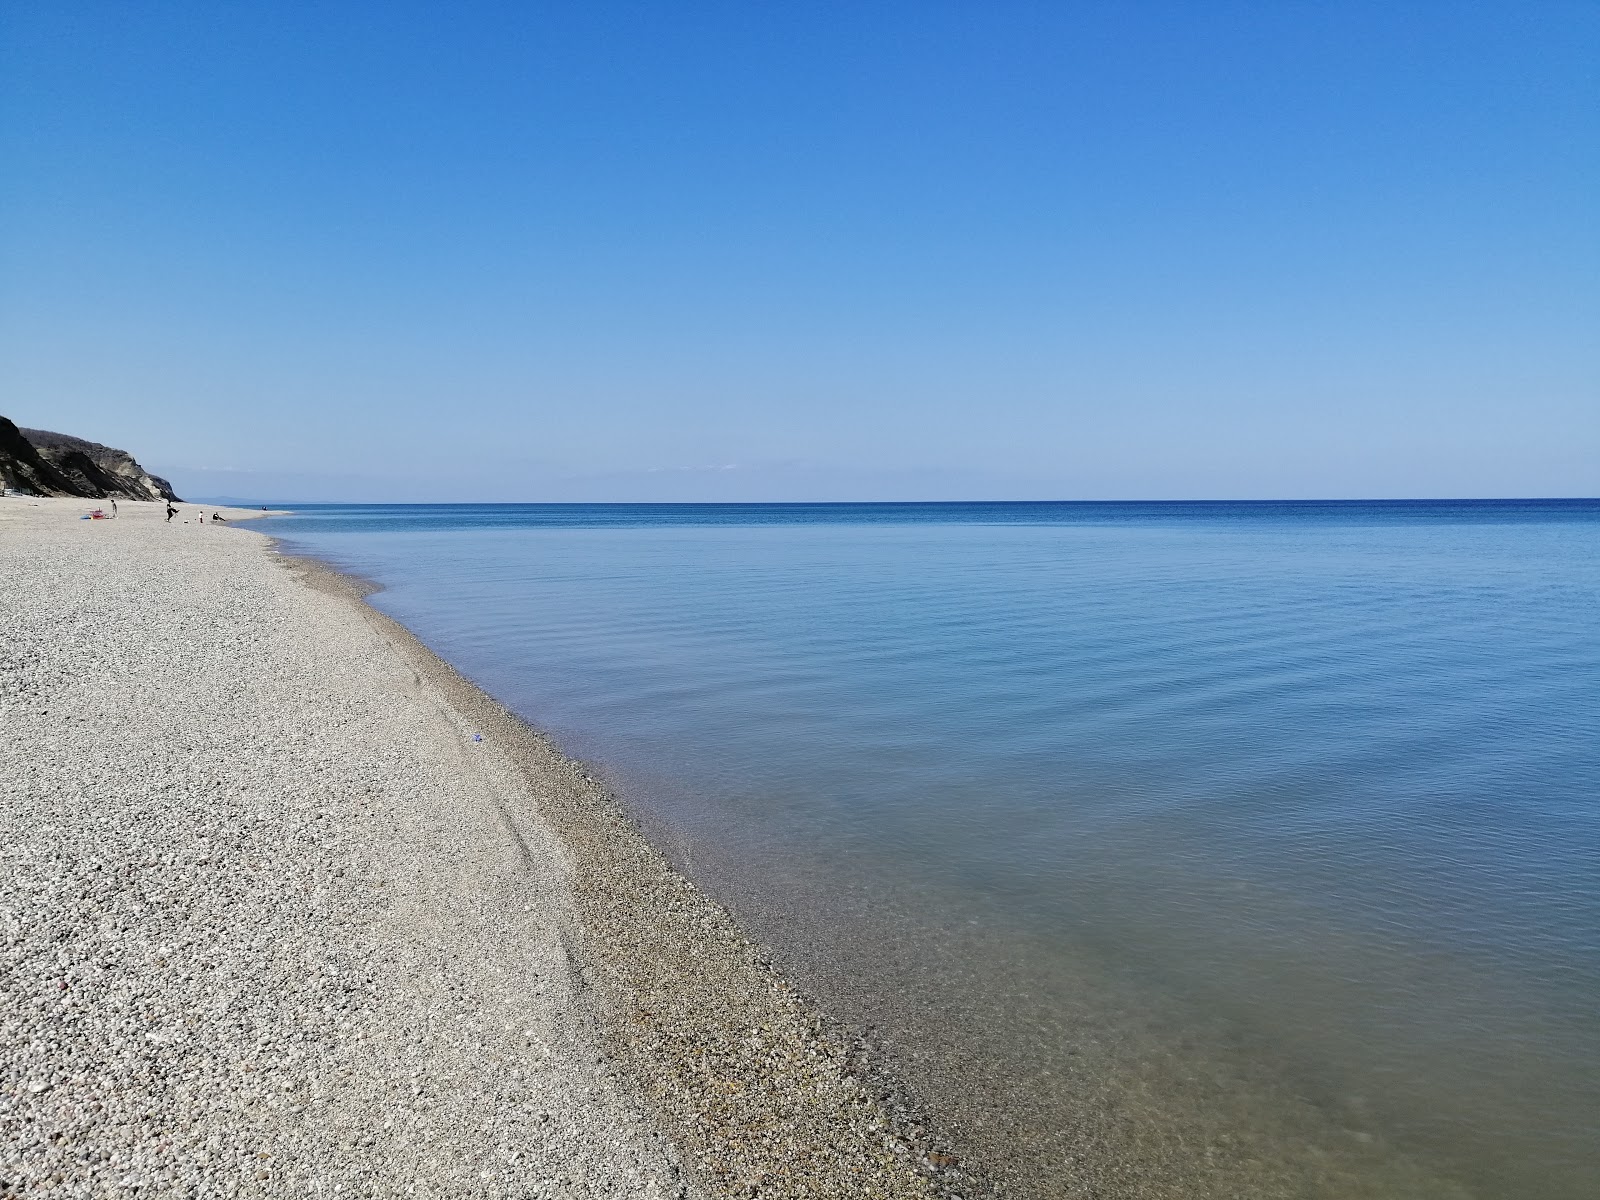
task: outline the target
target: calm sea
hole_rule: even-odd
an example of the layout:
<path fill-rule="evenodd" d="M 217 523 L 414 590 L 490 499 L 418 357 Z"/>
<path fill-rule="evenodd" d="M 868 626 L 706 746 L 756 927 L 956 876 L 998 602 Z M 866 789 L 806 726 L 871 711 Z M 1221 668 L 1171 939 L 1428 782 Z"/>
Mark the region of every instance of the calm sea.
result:
<path fill-rule="evenodd" d="M 1367 1196 L 1590 1197 L 1600 1195 L 1600 501 L 823 505 L 310 506 L 270 527 L 289 547 L 381 582 L 375 602 L 492 694 L 602 770 L 674 860 L 717 894 L 823 1006 L 870 1034 L 926 1108 L 1023 1196 Z"/>

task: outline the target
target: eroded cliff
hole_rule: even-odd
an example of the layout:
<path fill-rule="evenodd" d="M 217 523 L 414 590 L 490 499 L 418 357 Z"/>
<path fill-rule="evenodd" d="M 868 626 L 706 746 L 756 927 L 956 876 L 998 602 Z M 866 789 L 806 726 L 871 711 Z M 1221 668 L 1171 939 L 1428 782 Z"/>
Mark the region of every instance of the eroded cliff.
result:
<path fill-rule="evenodd" d="M 167 481 L 146 471 L 131 455 L 124 451 L 65 434 L 22 428 L 0 416 L 0 481 L 9 489 L 37 495 L 140 500 L 178 499 Z"/>

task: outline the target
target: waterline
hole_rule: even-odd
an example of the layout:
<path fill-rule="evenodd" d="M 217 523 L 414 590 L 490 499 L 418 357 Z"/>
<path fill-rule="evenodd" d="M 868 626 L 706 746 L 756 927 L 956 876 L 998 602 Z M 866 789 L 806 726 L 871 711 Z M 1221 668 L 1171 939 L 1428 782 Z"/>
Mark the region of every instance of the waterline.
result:
<path fill-rule="evenodd" d="M 1594 1183 L 1597 945 L 1594 719 L 1600 715 L 1600 504 L 1486 502 L 1449 505 L 1197 506 L 510 506 L 322 510 L 281 523 L 292 543 L 384 583 L 378 602 L 492 693 L 607 770 L 656 836 L 835 1010 L 878 1031 L 909 1077 L 993 1156 L 1011 1154 L 1018 1189 L 1073 1195 L 1068 1179 L 1132 1195 L 1587 1195 Z"/>

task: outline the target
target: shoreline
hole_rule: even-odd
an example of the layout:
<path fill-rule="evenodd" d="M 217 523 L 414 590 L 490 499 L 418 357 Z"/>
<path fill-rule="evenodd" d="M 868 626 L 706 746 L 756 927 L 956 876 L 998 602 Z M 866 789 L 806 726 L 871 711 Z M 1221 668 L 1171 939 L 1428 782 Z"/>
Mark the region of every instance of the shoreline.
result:
<path fill-rule="evenodd" d="M 443 692 L 449 704 L 507 755 L 523 775 L 540 816 L 550 821 L 574 861 L 572 879 L 584 928 L 572 952 L 587 986 L 598 994 L 608 1049 L 631 1067 L 635 1091 L 687 1156 L 691 1148 L 714 1194 L 782 1196 L 917 1194 L 935 1197 L 987 1195 L 991 1189 L 970 1163 L 928 1134 L 929 1117 L 912 1111 L 899 1082 L 871 1058 L 859 1037 L 823 1014 L 772 967 L 770 953 L 741 930 L 729 911 L 674 868 L 589 765 L 564 753 L 551 736 L 510 711 L 425 645 L 413 631 L 365 601 L 384 587 L 313 557 L 287 553 L 271 538 L 276 558 L 305 584 L 354 604 L 420 676 Z M 859 1162 L 841 1177 L 832 1170 L 845 1149 L 836 1117 L 853 1126 L 869 1160 L 915 1191 L 883 1193 L 876 1182 L 858 1193 L 850 1176 L 865 1174 Z M 507 831 L 516 838 L 512 814 L 502 812 Z M 812 1177 L 836 1175 L 826 1188 Z"/>
<path fill-rule="evenodd" d="M 931 896 L 856 893 L 864 878 L 850 868 L 794 874 L 739 834 L 697 827 L 695 791 L 652 793 L 650 764 L 600 751 L 626 745 L 575 719 L 573 745 L 597 747 L 582 773 L 599 776 L 628 802 L 634 821 L 683 873 L 738 916 L 738 925 L 772 950 L 782 975 L 848 1028 L 869 1031 L 870 1051 L 917 1101 L 913 1107 L 960 1134 L 950 1141 L 992 1171 L 1006 1195 L 1240 1196 L 1461 1195 L 1453 1185 L 1387 1141 L 1373 1118 L 1346 1117 L 1335 1090 L 1305 1092 L 1282 1066 L 1284 1046 L 1242 1043 L 1182 995 L 1128 975 L 1089 945 L 1061 955 L 1059 944 L 996 946 L 990 932 L 1008 928 L 1003 921 L 929 922 L 922 915 L 952 911 Z M 450 556 L 444 575 L 412 570 L 406 552 L 367 545 L 377 575 L 409 587 L 376 606 L 406 614 L 418 631 L 527 712 L 541 714 L 541 683 L 526 665 L 543 659 L 515 653 L 518 623 L 538 608 L 501 621 L 490 588 L 482 618 L 500 637 L 483 638 L 474 604 L 429 608 L 437 583 L 472 572 L 477 553 Z M 649 629 L 654 613 L 643 607 L 608 635 L 627 640 L 634 624 Z M 631 688 L 630 663 L 613 655 L 613 690 Z M 678 745 L 694 745 L 717 761 L 716 741 L 659 743 L 668 759 Z M 636 702 L 618 710 L 646 723 L 661 718 Z M 802 752 L 827 758 L 835 749 L 810 738 Z M 518 579 L 531 596 L 540 595 L 536 568 Z M 342 559 L 342 542 L 333 539 L 327 550 Z M 520 670 L 497 667 L 507 654 Z M 561 621 L 560 603 L 546 616 Z"/>
<path fill-rule="evenodd" d="M 527 969 L 514 913 L 496 890 L 533 900 L 523 911 L 539 910 L 529 941 L 541 944 L 564 965 L 570 984 L 561 1003 L 543 1005 L 540 1016 L 560 1031 L 562 1053 L 537 1068 L 575 1078 L 574 1120 L 588 1132 L 568 1139 L 561 1151 L 589 1163 L 587 1184 L 547 1168 L 529 1195 L 979 1196 L 989 1189 L 896 1103 L 894 1089 L 843 1029 L 831 1025 L 774 972 L 765 953 L 744 935 L 723 908 L 670 867 L 621 806 L 582 764 L 562 754 L 551 740 L 497 703 L 429 650 L 407 629 L 363 601 L 376 588 L 316 560 L 285 555 L 260 527 L 245 530 L 264 540 L 226 538 L 237 547 L 213 581 L 198 553 L 188 555 L 196 578 L 174 578 L 165 560 L 161 572 L 177 588 L 237 587 L 245 603 L 270 601 L 280 610 L 272 618 L 228 611 L 238 637 L 260 643 L 299 639 L 311 670 L 326 655 L 328 674 L 345 673 L 347 659 L 398 681 L 402 702 L 398 714 L 392 696 L 371 696 L 367 718 L 391 717 L 392 737 L 411 738 L 457 757 L 450 782 L 462 792 L 448 817 L 470 827 L 457 831 L 475 871 L 463 888 L 456 862 L 429 863 L 436 855 L 428 838 L 362 845 L 358 836 L 345 836 L 344 845 L 359 860 L 387 856 L 397 866 L 414 854 L 449 890 L 442 907 L 450 914 L 459 906 L 469 935 L 434 928 L 440 920 L 428 891 L 409 897 L 404 921 L 389 921 L 377 958 L 403 958 L 414 948 L 404 942 L 419 931 L 438 936 L 444 970 L 452 947 L 464 960 L 482 954 L 484 967 L 460 966 L 496 974 L 501 1016 L 519 1025 L 518 980 L 504 977 L 523 967 L 531 977 L 558 979 L 549 961 Z M 37 1004 L 9 1040 L 0 1131 L 18 1148 L 17 1156 L 0 1155 L 0 1176 L 10 1186 L 105 1183 L 97 1163 L 115 1160 L 116 1152 L 94 1148 L 110 1131 L 90 1113 L 116 1111 L 122 1102 L 116 1081 L 82 1082 L 93 1073 L 42 1083 L 35 1076 L 60 1064 L 40 1060 L 39 1047 L 67 1042 L 72 1052 L 46 1056 L 81 1059 L 91 1065 L 105 1053 L 90 1031 Z M 305 1162 L 285 1161 L 296 1150 L 261 1151 L 280 1154 L 276 1171 L 220 1172 L 228 1191 L 281 1194 L 360 1171 L 368 1194 L 384 1194 L 400 1168 L 361 1148 L 360 1138 L 340 1142 L 341 1152 L 313 1145 L 298 1151 Z M 449 1058 L 457 1096 L 471 1100 L 477 1087 L 492 1093 L 517 1053 L 485 1034 L 485 1043 Z M 164 701 L 181 711 L 204 706 L 220 665 L 245 673 L 254 665 L 210 648 L 196 673 L 166 672 Z M 50 730 L 43 690 L 29 690 L 25 677 L 35 673 L 49 689 L 53 643 L 50 631 L 28 630 L 19 713 L 40 730 Z M 403 1057 L 383 1069 L 352 1051 L 348 1074 L 360 1076 L 371 1095 L 363 1111 L 382 1112 L 413 1085 L 397 1068 Z M 41 507 L 57 513 L 53 537 L 9 499 L 0 513 L 0 531 L 24 530 L 30 550 L 60 549 L 69 539 L 60 509 L 82 507 L 79 501 L 48 501 Z M 338 868 L 335 889 L 354 918 L 394 906 L 394 893 L 380 891 L 389 880 Z M 56 804 L 50 828 L 92 811 L 87 795 L 51 800 L 50 762 L 22 781 L 22 813 Z M 156 1089 L 154 1115 L 166 1118 L 148 1161 L 134 1175 L 183 1158 L 172 1149 L 184 1136 L 171 1132 L 181 1118 L 163 1113 L 170 1089 Z M 269 747 L 271 728 L 247 750 L 257 756 L 287 755 L 283 771 L 305 770 L 308 756 L 303 727 Z M 109 757 L 100 766 L 128 784 L 152 788 L 137 770 L 145 759 L 114 744 L 96 747 Z M 32 963 L 25 891 L 13 909 L 24 913 L 21 961 L 37 974 L 60 973 L 59 992 L 75 996 L 81 986 L 72 970 Z M 79 563 L 30 561 L 44 578 L 56 571 L 72 577 L 57 601 L 69 603 L 96 581 L 78 577 Z M 168 669 L 158 649 L 130 644 L 122 662 L 130 676 Z M 356 617 L 366 639 L 332 640 L 325 631 L 296 628 L 293 616 L 308 609 L 350 634 Z M 229 1074 L 204 1047 L 227 1032 L 197 1028 L 193 1076 Z M 335 957 L 346 926 L 360 926 L 357 918 L 303 940 L 304 955 Z M 276 1129 L 270 1112 L 233 1107 L 238 1121 L 259 1125 L 265 1117 L 267 1140 L 293 1126 L 307 1136 L 305 1109 Z M 147 575 L 153 564 L 108 551 L 88 566 L 102 575 L 124 568 Z M 291 685 L 274 696 L 272 681 L 255 681 L 257 708 L 307 702 Z M 328 812 L 342 803 L 367 809 L 368 796 L 323 795 L 317 819 L 346 823 L 352 814 Z M 391 1032 L 403 1041 L 405 1030 L 381 1028 L 385 1023 L 373 1008 L 361 1008 L 362 1045 Z M 100 870 L 75 854 L 58 864 L 71 887 Z M 467 1194 L 419 1165 L 411 1186 L 442 1190 L 438 1194 Z M 208 1110 L 200 1131 L 225 1141 L 235 1131 L 217 1109 Z M 197 551 L 201 536 L 194 531 L 143 532 L 152 549 L 162 537 L 184 538 L 183 552 Z M 204 877 L 191 908 L 169 915 L 180 929 L 207 900 Z M 346 713 L 351 732 L 343 734 L 357 750 L 367 745 L 361 734 L 362 712 Z M 239 1005 L 264 1003 L 257 981 L 237 989 Z M 296 1071 L 279 1063 L 285 1092 L 316 1069 Z M 211 979 L 204 971 L 184 976 L 184 988 L 205 992 Z M 642 1177 L 671 1180 L 681 1157 L 685 1177 L 678 1191 Z M 400 816 L 438 821 L 434 810 L 412 804 Z M 259 964 L 229 961 L 223 967 L 248 978 Z M 136 589 L 141 580 L 101 580 L 118 591 Z M 389 766 L 380 754 L 361 766 L 380 775 Z M 518 1137 L 502 1135 L 502 1159 L 524 1153 L 511 1149 Z M 483 1017 L 484 1005 L 467 1004 L 461 1020 Z M 18 853 L 39 854 L 47 849 L 23 838 Z M 476 1162 L 474 1147 L 454 1147 L 457 1157 Z M 223 510 L 231 521 L 269 515 Z M 264 857 L 275 852 L 270 842 L 247 848 Z M 107 648 L 73 644 L 90 659 Z M 153 1108 L 149 1086 L 137 1103 L 147 1113 Z M 243 900 L 270 906 L 270 890 Z M 222 768 L 249 771 L 250 763 L 225 761 Z M 138 989 L 140 972 L 116 985 Z M 537 1158 L 540 1138 L 535 1135 L 525 1152 Z M 405 998 L 403 971 L 390 980 Z M 305 863 L 283 862 L 280 871 L 304 869 Z M 638 1121 L 617 1110 L 619 1104 L 640 1114 Z M 326 1033 L 328 1043 L 342 1045 L 340 1034 Z M 153 512 L 140 526 L 160 526 Z M 223 743 L 236 756 L 248 747 Z M 495 860 L 476 877 L 479 860 Z M 131 1155 L 143 1163 L 138 1137 Z M 429 1017 L 426 1029 L 431 1038 L 437 1019 Z M 116 902 L 100 896 L 89 907 Z M 59 697 L 48 701 L 63 716 Z"/>

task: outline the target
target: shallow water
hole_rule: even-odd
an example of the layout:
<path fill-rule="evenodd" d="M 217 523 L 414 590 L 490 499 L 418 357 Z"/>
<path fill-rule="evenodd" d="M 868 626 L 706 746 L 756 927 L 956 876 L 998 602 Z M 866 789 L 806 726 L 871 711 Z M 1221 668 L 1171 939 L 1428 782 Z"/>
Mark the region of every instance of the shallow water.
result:
<path fill-rule="evenodd" d="M 293 550 L 315 554 L 385 585 L 374 600 L 491 693 L 606 771 L 673 858 L 711 887 L 829 1009 L 875 1032 L 915 1092 L 1021 1195 L 1592 1197 L 1600 1185 L 1600 501 L 1459 503 L 745 506 L 325 506 L 271 523 Z"/>

